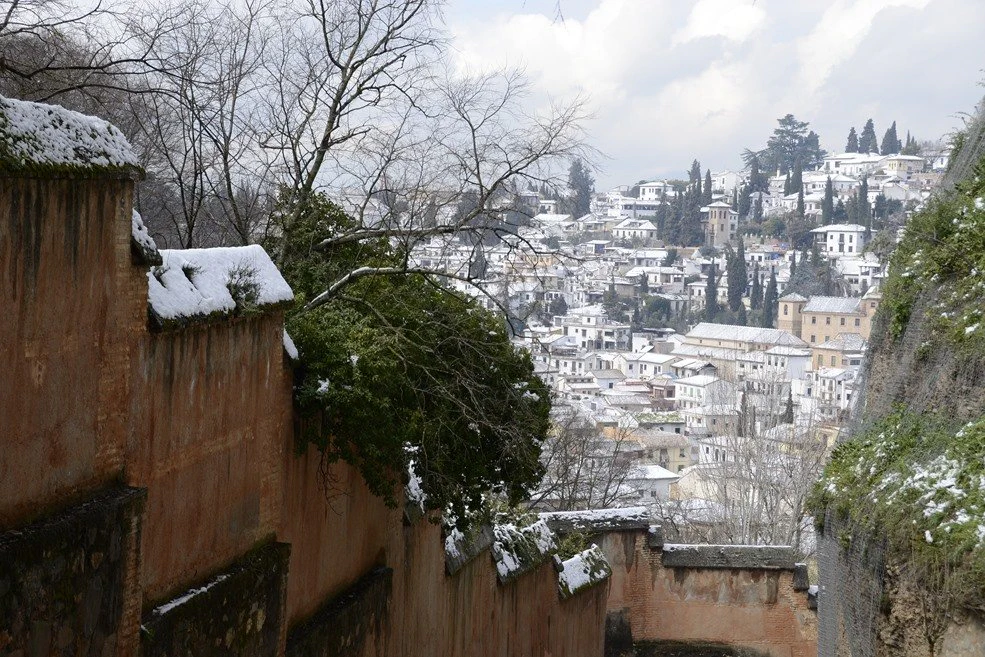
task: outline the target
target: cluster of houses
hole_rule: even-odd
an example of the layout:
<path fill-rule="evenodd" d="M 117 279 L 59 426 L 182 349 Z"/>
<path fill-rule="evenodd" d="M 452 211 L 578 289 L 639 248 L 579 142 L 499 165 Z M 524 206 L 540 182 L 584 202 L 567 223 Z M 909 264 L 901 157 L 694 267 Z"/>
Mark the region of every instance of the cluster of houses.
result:
<path fill-rule="evenodd" d="M 806 296 L 786 291 L 796 253 L 784 243 L 745 239 L 747 291 L 758 274 L 761 287 L 774 275 L 778 289 L 775 325 L 767 328 L 697 322 L 706 304 L 707 276 L 722 265 L 720 249 L 739 240 L 740 217 L 724 199 L 744 182 L 741 173 L 714 174 L 716 200 L 703 209 L 706 248 L 683 248 L 660 244 L 652 218 L 656 208 L 674 191 L 663 180 L 640 184 L 636 197 L 623 196 L 620 189 L 598 197 L 594 211 L 581 217 L 557 213 L 554 204 L 537 204 L 538 213 L 510 239 L 484 249 L 481 285 L 451 277 L 447 283 L 473 295 L 490 309 L 506 310 L 522 320 L 516 327 L 516 343 L 529 351 L 539 374 L 553 389 L 558 407 L 582 417 L 608 439 L 611 448 L 597 457 L 630 464 L 624 481 L 625 502 L 644 503 L 672 498 L 707 508 L 708 476 L 742 460 L 749 445 L 766 445 L 781 460 L 789 461 L 807 445 L 832 446 L 858 397 L 858 380 L 886 268 L 866 247 L 872 232 L 858 224 L 827 224 L 814 229 L 815 252 L 828 259 L 843 296 Z M 914 156 L 845 155 L 827 157 L 819 171 L 803 173 L 806 203 L 831 179 L 836 195 L 855 193 L 861 176 L 867 176 L 870 194 L 898 194 L 892 197 L 921 202 L 937 174 L 924 172 L 927 163 Z M 416 265 L 459 274 L 474 266 L 474 246 L 437 238 L 415 250 Z M 647 328 L 607 311 L 614 297 L 639 310 L 658 299 L 668 321 L 682 330 Z M 763 198 L 766 208 L 787 207 L 789 197 Z M 716 287 L 721 306 L 727 302 L 728 285 L 724 276 Z M 784 182 L 774 176 L 771 187 Z"/>

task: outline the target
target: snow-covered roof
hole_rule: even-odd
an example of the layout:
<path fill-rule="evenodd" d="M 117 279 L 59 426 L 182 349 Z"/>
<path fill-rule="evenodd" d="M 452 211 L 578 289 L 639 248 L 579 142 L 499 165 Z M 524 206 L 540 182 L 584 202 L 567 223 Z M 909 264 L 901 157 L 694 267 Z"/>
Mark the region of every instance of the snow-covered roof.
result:
<path fill-rule="evenodd" d="M 812 296 L 801 312 L 806 313 L 853 314 L 859 312 L 860 299 L 851 297 Z"/>
<path fill-rule="evenodd" d="M 779 298 L 779 301 L 798 302 L 803 301 L 807 301 L 807 298 L 795 292 L 787 294 Z"/>
<path fill-rule="evenodd" d="M 810 231 L 810 232 L 815 233 L 840 232 L 865 232 L 867 227 L 857 224 L 830 224 L 828 225 L 821 226 Z"/>
<path fill-rule="evenodd" d="M 695 326 L 691 331 L 686 334 L 686 338 L 704 339 L 729 340 L 762 344 L 802 347 L 808 346 L 806 342 L 784 331 L 777 329 L 718 324 L 703 322 Z"/>
<path fill-rule="evenodd" d="M 861 335 L 852 333 L 839 333 L 836 337 L 821 344 L 815 345 L 816 348 L 820 348 L 854 352 L 861 352 L 865 350 L 867 345 L 866 341 Z"/>
<path fill-rule="evenodd" d="M 680 378 L 675 381 L 675 385 L 686 385 L 700 387 L 704 387 L 720 379 L 718 377 L 711 375 L 695 375 L 693 376 Z"/>
<path fill-rule="evenodd" d="M 677 481 L 680 476 L 656 464 L 634 465 L 627 473 L 627 479 L 636 480 L 670 480 Z"/>
<path fill-rule="evenodd" d="M 805 348 L 798 348 L 782 346 L 775 346 L 768 349 L 765 353 L 769 355 L 792 356 L 810 356 L 810 350 Z"/>
<path fill-rule="evenodd" d="M 15 100 L 0 96 L 0 170 L 13 171 L 33 171 L 49 168 L 65 171 L 140 171 L 139 162 L 130 144 L 120 131 L 105 120 L 68 110 L 59 106 Z"/>
<path fill-rule="evenodd" d="M 163 263 L 148 270 L 148 299 L 151 316 L 161 328 L 177 325 L 183 325 L 191 321 L 230 316 L 252 308 L 260 308 L 290 303 L 294 297 L 292 290 L 263 248 L 258 245 L 252 246 L 160 251 Z"/>

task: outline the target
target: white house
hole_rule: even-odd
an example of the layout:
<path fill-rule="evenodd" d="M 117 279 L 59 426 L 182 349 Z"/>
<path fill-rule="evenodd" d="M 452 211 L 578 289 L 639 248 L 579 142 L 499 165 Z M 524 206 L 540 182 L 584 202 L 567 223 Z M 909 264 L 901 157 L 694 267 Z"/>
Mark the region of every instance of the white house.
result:
<path fill-rule="evenodd" d="M 735 400 L 735 390 L 733 385 L 713 375 L 700 374 L 676 379 L 675 384 L 675 396 L 677 407 L 681 409 L 686 409 L 709 405 L 732 404 Z"/>
<path fill-rule="evenodd" d="M 657 238 L 657 228 L 651 221 L 644 219 L 625 219 L 616 226 L 613 230 L 613 237 L 616 239 L 631 239 L 635 238 L 647 241 Z"/>
<path fill-rule="evenodd" d="M 866 227 L 858 224 L 830 224 L 811 230 L 815 237 L 815 241 L 821 252 L 831 258 L 836 258 L 843 254 L 859 254 L 866 244 Z"/>

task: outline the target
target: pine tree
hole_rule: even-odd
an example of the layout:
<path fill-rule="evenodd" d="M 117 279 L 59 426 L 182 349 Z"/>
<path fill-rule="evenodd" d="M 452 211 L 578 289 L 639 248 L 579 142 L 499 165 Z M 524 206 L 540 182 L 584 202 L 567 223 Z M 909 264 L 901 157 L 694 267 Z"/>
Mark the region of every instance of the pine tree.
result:
<path fill-rule="evenodd" d="M 712 323 L 719 312 L 719 307 L 717 295 L 717 281 L 716 266 L 714 261 L 712 261 L 707 280 L 705 293 L 706 297 L 705 320 Z"/>
<path fill-rule="evenodd" d="M 856 131 L 854 127 L 852 127 L 848 135 L 847 142 L 845 150 L 846 153 L 857 153 L 859 150 L 859 142 L 858 137 Z"/>
<path fill-rule="evenodd" d="M 778 300 L 777 295 L 777 285 L 775 272 L 771 272 L 770 279 L 766 289 L 763 304 L 763 321 L 762 326 L 766 328 L 772 328 L 774 324 L 776 316 L 776 308 Z"/>
<path fill-rule="evenodd" d="M 753 280 L 750 295 L 750 308 L 753 310 L 757 310 L 762 306 L 763 296 L 762 286 L 760 280 L 758 262 L 754 264 Z"/>
<path fill-rule="evenodd" d="M 712 182 L 710 169 L 707 169 L 705 176 L 703 190 L 701 203 L 705 206 L 709 205 L 712 201 Z"/>
<path fill-rule="evenodd" d="M 827 225 L 831 223 L 833 219 L 834 211 L 833 183 L 830 176 L 826 180 L 824 195 L 824 198 L 822 204 L 821 221 L 822 225 Z"/>
<path fill-rule="evenodd" d="M 869 118 L 866 123 L 859 139 L 859 153 L 879 153 L 877 137 L 875 131 L 873 120 Z"/>
<path fill-rule="evenodd" d="M 892 125 L 885 133 L 881 143 L 880 150 L 880 155 L 888 155 L 898 153 L 902 150 L 902 145 L 897 135 L 896 123 L 894 120 Z"/>

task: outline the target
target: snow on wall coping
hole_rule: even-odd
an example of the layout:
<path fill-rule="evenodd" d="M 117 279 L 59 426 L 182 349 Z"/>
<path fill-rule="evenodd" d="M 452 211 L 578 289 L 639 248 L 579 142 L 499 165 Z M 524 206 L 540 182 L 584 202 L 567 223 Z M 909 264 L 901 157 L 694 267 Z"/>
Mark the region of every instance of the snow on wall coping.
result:
<path fill-rule="evenodd" d="M 133 209 L 131 224 L 131 249 L 141 263 L 147 265 L 159 265 L 163 264 L 162 258 L 153 239 L 150 235 L 139 213 Z"/>
<path fill-rule="evenodd" d="M 49 169 L 64 171 L 140 171 L 139 162 L 128 141 L 120 131 L 105 120 L 68 110 L 63 107 L 10 99 L 0 96 L 0 171 L 18 171 L 31 172 Z"/>
<path fill-rule="evenodd" d="M 664 544 L 662 548 L 662 563 L 664 567 L 727 569 L 778 570 L 795 570 L 796 554 L 795 550 L 789 546 L 755 545 L 707 545 Z"/>
<path fill-rule="evenodd" d="M 444 543 L 446 571 L 447 575 L 453 575 L 491 546 L 493 542 L 493 529 L 488 526 L 482 526 L 467 536 L 462 532 L 454 527 L 449 530 Z"/>
<path fill-rule="evenodd" d="M 159 328 L 176 328 L 192 322 L 250 313 L 260 309 L 290 303 L 293 299 L 293 292 L 263 248 L 257 245 L 252 246 L 178 250 L 161 250 L 162 264 L 148 270 L 148 299 L 150 316 Z"/>
<path fill-rule="evenodd" d="M 650 525 L 650 514 L 645 506 L 579 511 L 553 512 L 540 513 L 539 517 L 549 525 L 552 530 L 561 532 L 580 531 L 607 531 L 648 529 Z"/>
<path fill-rule="evenodd" d="M 283 344 L 285 352 L 292 361 L 298 361 L 299 357 L 299 353 L 292 338 L 291 338 L 286 329 L 283 332 Z"/>
<path fill-rule="evenodd" d="M 593 545 L 588 549 L 579 553 L 571 558 L 560 563 L 558 578 L 558 590 L 560 598 L 564 600 L 605 580 L 611 576 L 611 568 L 602 550 L 597 545 Z"/>
<path fill-rule="evenodd" d="M 491 550 L 497 572 L 497 579 L 502 585 L 541 564 L 555 549 L 553 532 L 542 519 L 526 527 L 519 528 L 511 524 L 498 525 L 493 528 L 493 540 Z"/>

